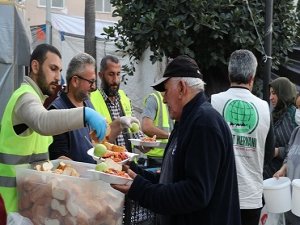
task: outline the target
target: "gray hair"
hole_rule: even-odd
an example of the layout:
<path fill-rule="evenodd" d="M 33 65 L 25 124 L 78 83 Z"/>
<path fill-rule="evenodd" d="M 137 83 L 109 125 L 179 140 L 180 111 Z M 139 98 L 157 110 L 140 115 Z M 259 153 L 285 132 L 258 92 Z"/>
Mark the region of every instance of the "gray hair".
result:
<path fill-rule="evenodd" d="M 108 61 L 110 61 L 114 63 L 119 64 L 119 59 L 117 57 L 110 55 L 105 55 L 107 56 L 103 57 L 100 63 L 100 72 L 102 72 L 106 70 L 107 68 Z"/>
<path fill-rule="evenodd" d="M 197 92 L 204 92 L 205 88 L 205 83 L 202 79 L 198 78 L 190 77 L 173 77 L 172 80 L 179 81 L 184 81 L 187 85 L 188 86 L 190 87 Z"/>
<path fill-rule="evenodd" d="M 86 53 L 79 53 L 72 58 L 68 66 L 68 68 L 66 74 L 66 78 L 67 84 L 68 84 L 73 76 L 82 74 L 85 70 L 85 66 L 88 64 L 89 65 L 93 65 L 95 68 L 95 59 L 90 55 Z"/>
<path fill-rule="evenodd" d="M 229 78 L 231 82 L 235 82 L 239 84 L 245 84 L 249 83 L 250 76 L 251 77 L 255 77 L 257 66 L 257 60 L 255 56 L 251 51 L 242 49 L 241 50 L 237 50 L 232 53 L 230 57 L 228 68 L 228 70 Z"/>

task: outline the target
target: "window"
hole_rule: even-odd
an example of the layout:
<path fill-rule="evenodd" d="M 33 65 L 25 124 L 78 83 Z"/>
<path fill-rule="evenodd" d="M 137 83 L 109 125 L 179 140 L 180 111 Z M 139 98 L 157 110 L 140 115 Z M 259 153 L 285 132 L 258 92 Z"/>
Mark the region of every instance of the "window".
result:
<path fill-rule="evenodd" d="M 50 0 L 51 8 L 64 8 L 64 0 Z M 46 7 L 46 0 L 38 0 L 38 6 L 41 7 Z"/>
<path fill-rule="evenodd" d="M 96 3 L 95 7 L 96 11 L 96 12 L 100 12 L 111 13 L 112 11 L 112 7 L 110 1 L 111 0 L 97 0 L 95 1 Z"/>

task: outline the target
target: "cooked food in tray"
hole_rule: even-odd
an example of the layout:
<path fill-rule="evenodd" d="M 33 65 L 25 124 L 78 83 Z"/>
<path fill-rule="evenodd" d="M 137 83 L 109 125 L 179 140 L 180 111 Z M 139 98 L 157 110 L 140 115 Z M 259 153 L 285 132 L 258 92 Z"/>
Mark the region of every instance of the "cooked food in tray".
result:
<path fill-rule="evenodd" d="M 144 142 L 156 142 L 156 135 L 152 136 L 154 137 L 145 137 L 141 138 L 141 141 Z"/>
<path fill-rule="evenodd" d="M 156 139 L 156 135 L 152 136 L 154 137 L 144 137 L 140 139 L 129 139 L 133 145 L 137 146 L 152 147 L 156 147 L 160 145 L 160 141 L 157 141 Z"/>
<path fill-rule="evenodd" d="M 105 161 L 100 163 L 96 165 L 94 170 L 87 170 L 92 173 L 94 178 L 97 179 L 103 180 L 105 182 L 112 184 L 127 184 L 130 182 L 132 182 L 132 178 L 124 171 L 122 171 L 122 165 L 119 164 L 115 162 L 111 159 L 106 159 Z"/>

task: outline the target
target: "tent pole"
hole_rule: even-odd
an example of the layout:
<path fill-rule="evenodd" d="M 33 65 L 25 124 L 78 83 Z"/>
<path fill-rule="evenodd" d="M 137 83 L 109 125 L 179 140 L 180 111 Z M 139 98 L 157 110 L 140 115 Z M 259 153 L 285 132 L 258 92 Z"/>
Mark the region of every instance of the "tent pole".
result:
<path fill-rule="evenodd" d="M 271 77 L 272 57 L 271 59 L 272 51 L 272 38 L 273 26 L 272 22 L 273 18 L 273 0 L 265 0 L 265 13 L 266 11 L 265 18 L 265 32 L 264 45 L 265 51 L 264 62 L 264 66 L 263 87 L 263 99 L 267 101 L 269 104 L 269 85 Z"/>
<path fill-rule="evenodd" d="M 46 0 L 46 43 L 48 44 L 52 44 L 51 35 L 51 0 Z"/>

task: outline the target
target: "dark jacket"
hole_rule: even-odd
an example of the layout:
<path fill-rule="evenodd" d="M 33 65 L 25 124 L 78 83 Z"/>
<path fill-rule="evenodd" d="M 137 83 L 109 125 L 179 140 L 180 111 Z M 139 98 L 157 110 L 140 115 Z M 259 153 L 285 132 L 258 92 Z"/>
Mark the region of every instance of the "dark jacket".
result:
<path fill-rule="evenodd" d="M 159 179 L 143 172 L 142 174 L 152 180 L 151 182 L 138 175 L 134 180 L 128 194 L 131 199 L 138 201 L 140 205 L 157 213 L 171 216 L 171 225 L 178 225 L 240 225 L 240 211 L 236 171 L 234 157 L 232 139 L 231 133 L 226 123 L 218 112 L 207 102 L 203 93 L 200 93 L 184 107 L 181 118 L 176 131 L 178 140 L 176 152 L 172 153 L 174 160 L 173 183 L 165 185 L 157 183 Z M 169 141 L 170 143 L 172 138 L 173 131 Z"/>
<path fill-rule="evenodd" d="M 275 147 L 280 149 L 279 150 L 279 155 L 267 163 L 264 167 L 264 179 L 270 178 L 281 168 L 282 164 L 288 153 L 289 148 L 288 147 L 288 143 L 290 139 L 291 135 L 293 131 L 297 126 L 296 122 L 295 121 L 295 117 L 296 107 L 292 105 L 290 105 L 287 109 L 287 111 L 283 114 L 281 116 L 275 123 L 274 121 L 274 131 Z"/>
<path fill-rule="evenodd" d="M 90 138 L 89 134 L 90 130 L 88 126 L 83 128 L 67 132 L 57 135 L 53 136 L 53 143 L 49 147 L 49 157 L 51 160 L 56 159 L 61 156 L 66 156 L 70 158 L 75 161 L 83 162 L 88 163 L 97 163 L 91 156 L 86 153 L 92 147 L 85 139 L 85 137 Z M 76 108 L 71 102 L 67 96 L 65 92 L 62 91 L 57 98 L 53 101 L 49 107 L 49 109 L 61 109 Z M 86 100 L 83 105 L 93 108 L 92 103 L 88 100 Z"/>

